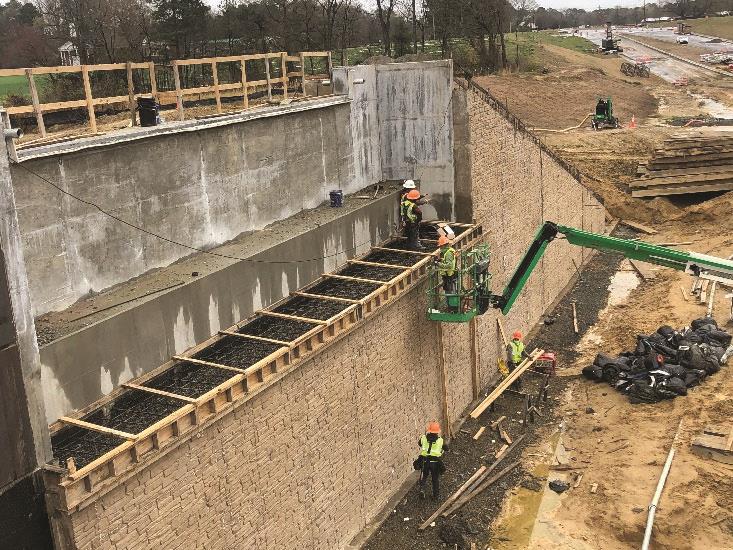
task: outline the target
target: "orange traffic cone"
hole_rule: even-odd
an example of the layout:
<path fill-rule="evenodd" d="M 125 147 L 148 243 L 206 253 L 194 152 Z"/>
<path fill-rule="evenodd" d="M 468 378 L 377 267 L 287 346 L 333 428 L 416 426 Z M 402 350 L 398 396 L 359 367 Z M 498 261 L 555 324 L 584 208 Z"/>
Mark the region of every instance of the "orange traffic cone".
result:
<path fill-rule="evenodd" d="M 637 128 L 637 122 L 636 124 L 635 116 L 632 115 L 632 118 L 630 123 L 629 126 L 630 129 L 634 129 Z"/>

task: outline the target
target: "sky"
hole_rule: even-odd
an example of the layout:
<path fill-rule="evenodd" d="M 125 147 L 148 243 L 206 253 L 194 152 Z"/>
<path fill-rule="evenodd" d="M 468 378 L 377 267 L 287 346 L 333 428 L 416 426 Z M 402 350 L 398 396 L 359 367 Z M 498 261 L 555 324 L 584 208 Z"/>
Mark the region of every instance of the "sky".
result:
<path fill-rule="evenodd" d="M 588 10 L 592 10 L 600 6 L 604 8 L 620 6 L 625 7 L 641 6 L 644 0 L 536 0 L 539 5 L 547 8 L 549 7 L 557 9 L 572 8 L 582 8 Z M 203 0 L 213 8 L 217 8 L 221 0 Z"/>

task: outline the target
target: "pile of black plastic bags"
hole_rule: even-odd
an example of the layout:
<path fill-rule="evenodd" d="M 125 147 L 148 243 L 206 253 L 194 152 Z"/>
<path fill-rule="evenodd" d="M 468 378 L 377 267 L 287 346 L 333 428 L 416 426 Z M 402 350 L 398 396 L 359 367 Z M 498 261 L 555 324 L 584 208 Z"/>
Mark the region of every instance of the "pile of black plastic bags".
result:
<path fill-rule="evenodd" d="M 719 327 L 714 319 L 706 317 L 692 321 L 691 326 L 676 330 L 669 326 L 662 326 L 653 335 L 638 335 L 636 349 L 614 357 L 602 353 L 597 355 L 592 365 L 584 368 L 582 372 L 585 377 L 598 382 L 605 381 L 629 396 L 631 403 L 652 403 L 686 394 L 688 388 L 701 384 L 706 377 L 719 371 L 733 354 L 730 334 Z"/>

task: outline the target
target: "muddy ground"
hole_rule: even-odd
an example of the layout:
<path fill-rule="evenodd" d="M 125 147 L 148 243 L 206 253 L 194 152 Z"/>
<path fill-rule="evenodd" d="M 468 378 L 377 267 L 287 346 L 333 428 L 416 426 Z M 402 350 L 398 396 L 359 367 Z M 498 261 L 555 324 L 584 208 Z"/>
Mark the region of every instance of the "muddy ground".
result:
<path fill-rule="evenodd" d="M 705 306 L 689 295 L 691 277 L 665 268 L 655 269 L 655 279 L 644 281 L 612 305 L 607 305 L 609 281 L 616 271 L 633 269 L 617 257 L 600 253 L 590 263 L 569 295 L 547 317 L 533 343 L 559 352 L 560 367 L 538 423 L 530 427 L 521 452 L 521 467 L 465 506 L 455 517 L 440 520 L 421 534 L 416 527 L 436 509 L 439 503 L 421 500 L 414 486 L 364 548 L 371 550 L 438 549 L 462 547 L 499 550 L 540 549 L 586 550 L 640 548 L 648 506 L 677 428 L 682 422 L 676 446 L 677 454 L 657 512 L 652 542 L 656 549 L 733 549 L 733 467 L 695 456 L 689 446 L 707 423 L 729 423 L 733 410 L 733 366 L 726 367 L 683 397 L 655 404 L 634 405 L 608 385 L 589 382 L 579 374 L 598 352 L 617 353 L 634 347 L 637 334 L 649 334 L 665 323 L 678 328 L 705 314 Z M 622 61 L 549 48 L 546 74 L 481 77 L 481 82 L 529 124 L 538 128 L 562 129 L 577 125 L 599 95 L 611 94 L 624 123 L 635 115 L 639 128 L 594 132 L 584 127 L 569 131 L 539 133 L 560 155 L 583 172 L 584 182 L 604 203 L 612 217 L 637 221 L 656 228 L 657 235 L 636 235 L 649 242 L 691 242 L 679 248 L 726 257 L 733 253 L 733 193 L 646 200 L 631 199 L 628 186 L 640 161 L 646 160 L 665 138 L 681 131 L 665 124 L 675 117 L 695 117 L 704 108 L 694 94 L 704 93 L 733 107 L 727 84 L 704 82 L 683 90 L 657 79 L 629 79 L 616 70 Z M 513 395 L 500 397 L 496 410 L 464 424 L 448 454 L 442 497 L 446 498 L 482 464 L 490 463 L 488 452 L 499 446 L 484 437 L 475 443 L 472 438 L 478 427 L 518 408 Z M 730 333 L 730 300 L 718 291 L 713 314 Z M 557 478 L 577 485 L 560 496 L 547 488 L 548 482 Z M 572 330 L 571 302 L 576 301 L 581 335 Z M 512 437 L 526 429 L 513 422 Z M 564 97 L 563 109 L 556 109 L 558 97 Z M 537 386 L 530 373 L 525 386 Z"/>

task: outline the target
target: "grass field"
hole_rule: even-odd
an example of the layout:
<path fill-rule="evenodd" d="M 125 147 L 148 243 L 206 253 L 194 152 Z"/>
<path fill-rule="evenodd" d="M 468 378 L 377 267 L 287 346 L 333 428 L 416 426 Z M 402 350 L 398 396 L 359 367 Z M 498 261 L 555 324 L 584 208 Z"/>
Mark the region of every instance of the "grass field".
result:
<path fill-rule="evenodd" d="M 694 33 L 718 37 L 733 40 L 733 16 L 715 17 L 684 20 L 684 23 L 690 25 Z M 676 26 L 676 22 L 663 23 L 655 24 L 656 27 L 669 27 Z"/>
<path fill-rule="evenodd" d="M 0 103 L 5 103 L 6 99 L 9 95 L 24 96 L 30 104 L 30 94 L 28 82 L 25 76 L 9 76 L 7 77 L 0 77 Z M 46 80 L 46 75 L 35 76 L 35 82 L 39 95 L 42 95 Z"/>

